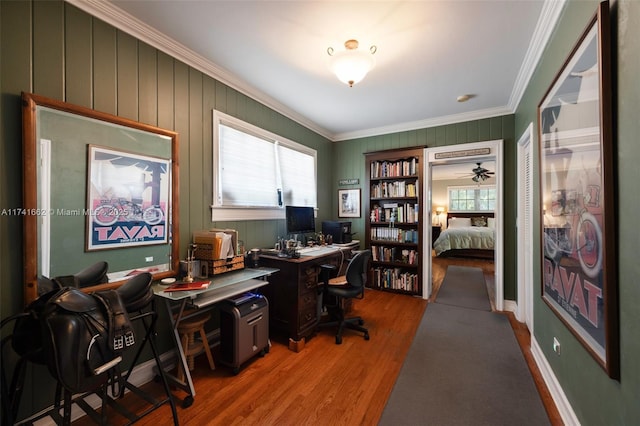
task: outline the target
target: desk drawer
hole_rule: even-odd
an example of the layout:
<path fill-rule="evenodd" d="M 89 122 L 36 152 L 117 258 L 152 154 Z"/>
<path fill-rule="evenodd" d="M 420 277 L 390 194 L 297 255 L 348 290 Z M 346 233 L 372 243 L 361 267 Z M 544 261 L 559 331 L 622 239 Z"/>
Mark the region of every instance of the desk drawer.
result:
<path fill-rule="evenodd" d="M 305 309 L 300 309 L 298 316 L 298 333 L 304 334 L 305 329 L 315 326 L 317 319 L 317 309 L 315 305 Z"/>
<path fill-rule="evenodd" d="M 312 293 L 311 291 L 304 294 L 299 295 L 298 304 L 299 302 L 299 310 L 304 310 L 308 308 L 317 308 L 317 301 L 318 297 L 317 292 L 313 291 Z"/>
<path fill-rule="evenodd" d="M 300 272 L 298 283 L 299 287 L 298 288 L 299 295 L 313 290 L 315 292 L 317 287 L 319 278 L 319 272 L 320 268 L 316 265 L 309 265 L 302 268 Z"/>

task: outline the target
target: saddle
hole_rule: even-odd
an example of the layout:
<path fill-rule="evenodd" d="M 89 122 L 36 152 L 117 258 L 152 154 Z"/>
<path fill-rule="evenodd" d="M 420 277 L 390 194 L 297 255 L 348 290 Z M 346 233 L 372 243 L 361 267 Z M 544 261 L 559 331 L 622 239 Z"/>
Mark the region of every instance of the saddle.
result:
<path fill-rule="evenodd" d="M 110 378 L 120 379 L 118 365 L 122 360 L 122 352 L 135 344 L 135 335 L 127 312 L 139 311 L 148 305 L 153 297 L 151 286 L 152 276 L 148 273 L 142 273 L 135 276 L 117 289 L 101 291 L 88 294 L 75 287 L 62 287 L 54 278 L 53 283 L 58 287 L 44 294 L 30 304 L 16 320 L 11 343 L 14 350 L 24 358 L 36 363 L 46 365 L 50 373 L 65 388 L 74 393 L 94 390 L 106 383 Z"/>
<path fill-rule="evenodd" d="M 52 279 L 45 277 L 40 277 L 38 280 L 38 296 L 43 295 L 55 289 L 67 286 L 81 288 L 106 283 L 108 282 L 108 278 L 107 274 L 108 270 L 108 263 L 104 261 L 100 261 L 72 275 L 58 276 Z"/>
<path fill-rule="evenodd" d="M 20 358 L 13 369 L 9 380 L 2 368 L 2 423 L 13 424 L 20 404 L 27 361 L 47 366 L 48 370 L 57 381 L 56 404 L 59 400 L 59 390 L 65 388 L 65 416 L 71 412 L 67 408 L 67 399 L 71 399 L 72 394 L 98 391 L 110 382 L 113 397 L 118 398 L 128 386 L 128 377 L 120 374 L 122 352 L 137 343 L 128 315 L 132 312 L 131 321 L 146 317 L 147 313 L 142 311 L 153 301 L 152 278 L 151 273 L 141 273 L 131 278 L 117 289 L 88 294 L 73 286 L 63 286 L 58 279 L 44 279 L 51 288 L 34 301 L 22 312 L 2 320 L 0 327 L 13 323 L 13 333 L 2 340 L 2 348 L 8 342 Z M 138 356 L 143 347 L 139 347 L 131 366 L 135 365 Z M 148 334 L 143 338 L 143 346 L 147 339 Z M 155 360 L 160 364 L 154 349 Z M 91 270 L 98 271 L 102 269 L 96 267 Z"/>
<path fill-rule="evenodd" d="M 73 287 L 66 287 L 50 295 L 39 318 L 45 362 L 49 371 L 64 388 L 74 393 L 94 390 L 108 381 L 109 377 L 119 377 L 119 371 L 113 370 L 122 360 L 121 354 L 123 350 L 134 345 L 135 337 L 125 309 L 118 294 L 115 290 L 102 291 L 89 295 Z"/>
<path fill-rule="evenodd" d="M 12 347 L 17 354 L 29 361 L 42 365 L 46 364 L 43 349 L 42 337 L 40 331 L 40 315 L 48 301 L 54 293 L 66 287 L 75 287 L 80 288 L 108 282 L 107 274 L 108 268 L 108 262 L 100 261 L 82 270 L 76 274 L 51 278 L 42 276 L 38 278 L 38 298 L 27 307 L 24 312 L 3 320 L 3 324 L 15 319 L 13 334 L 11 341 Z"/>

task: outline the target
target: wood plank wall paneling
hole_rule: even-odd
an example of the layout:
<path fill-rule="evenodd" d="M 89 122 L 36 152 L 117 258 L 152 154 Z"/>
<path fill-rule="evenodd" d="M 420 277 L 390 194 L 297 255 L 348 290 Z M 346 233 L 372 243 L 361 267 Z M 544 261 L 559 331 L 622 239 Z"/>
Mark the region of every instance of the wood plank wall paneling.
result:
<path fill-rule="evenodd" d="M 86 14 L 75 8 L 65 8 L 65 82 L 72 82 L 72 84 L 65 84 L 65 95 L 67 102 L 82 106 L 89 108 L 93 108 L 92 95 L 92 79 L 93 75 L 92 68 L 92 57 L 91 53 L 92 45 L 92 18 Z"/>
<path fill-rule="evenodd" d="M 174 105 L 175 101 L 174 96 L 175 89 L 174 84 L 174 60 L 169 56 L 161 52 L 157 52 L 157 91 L 158 127 L 169 129 L 175 129 L 174 110 Z"/>
<path fill-rule="evenodd" d="M 21 131 L 21 103 L 19 95 L 22 90 L 31 90 L 33 82 L 32 73 L 32 30 L 31 26 L 32 6 L 29 2 L 1 2 L 0 7 L 0 61 L 2 68 L 0 108 L 0 205 L 4 208 L 17 208 L 22 206 L 22 170 L 19 166 L 22 162 Z M 16 306 L 20 307 L 24 298 L 21 284 L 23 280 L 22 263 L 22 218 L 18 216 L 3 216 L 0 220 L 0 300 L 0 311 L 3 317 L 16 312 Z"/>
<path fill-rule="evenodd" d="M 64 15 L 63 2 L 33 2 L 33 62 L 32 66 L 33 78 L 33 90 L 41 95 L 61 100 L 64 96 Z"/>
<path fill-rule="evenodd" d="M 138 111 L 139 101 L 138 90 L 139 84 L 138 61 L 138 43 L 136 39 L 121 31 L 117 31 L 117 93 L 117 115 L 126 118 L 133 120 L 138 121 Z"/>
<path fill-rule="evenodd" d="M 158 73 L 157 50 L 144 43 L 138 43 L 138 72 L 140 77 L 138 79 L 138 121 L 151 124 L 157 126 L 158 122 Z"/>
<path fill-rule="evenodd" d="M 96 19 L 92 19 L 93 25 L 93 44 L 91 53 L 93 62 L 93 85 L 92 89 L 94 109 L 115 115 L 117 114 L 117 41 L 117 30 L 102 21 Z"/>
<path fill-rule="evenodd" d="M 189 145 L 188 160 L 189 168 L 181 173 L 184 176 L 188 175 L 189 187 L 202 189 L 203 185 L 203 175 L 204 171 L 203 154 L 203 125 L 204 121 L 203 100 L 203 77 L 201 72 L 190 68 L 189 71 L 189 139 L 191 143 Z M 190 229 L 206 229 L 210 219 L 205 222 L 205 218 L 203 212 L 204 200 L 208 199 L 203 192 L 200 196 L 194 196 L 190 198 L 189 206 L 188 210 L 183 211 L 183 215 L 188 213 L 190 224 Z"/>

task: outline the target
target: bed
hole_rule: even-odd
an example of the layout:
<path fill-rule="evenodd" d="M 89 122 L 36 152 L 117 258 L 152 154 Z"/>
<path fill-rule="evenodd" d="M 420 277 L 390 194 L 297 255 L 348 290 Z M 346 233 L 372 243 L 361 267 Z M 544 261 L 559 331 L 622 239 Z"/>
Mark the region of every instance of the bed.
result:
<path fill-rule="evenodd" d="M 483 214 L 471 213 L 452 213 L 448 219 L 448 227 L 442 230 L 439 236 L 433 245 L 435 252 L 438 257 L 467 257 L 489 259 L 494 259 L 495 229 L 493 214 L 481 213 Z"/>

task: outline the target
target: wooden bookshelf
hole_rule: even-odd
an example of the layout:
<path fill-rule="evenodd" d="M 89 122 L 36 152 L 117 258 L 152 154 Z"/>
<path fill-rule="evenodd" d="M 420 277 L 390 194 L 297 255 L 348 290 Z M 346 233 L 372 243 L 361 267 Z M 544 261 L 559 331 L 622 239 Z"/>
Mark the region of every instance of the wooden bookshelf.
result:
<path fill-rule="evenodd" d="M 367 176 L 365 188 L 367 192 L 364 198 L 365 211 L 369 216 L 365 226 L 365 246 L 372 250 L 371 268 L 367 285 L 372 288 L 415 295 L 422 295 L 422 267 L 420 259 L 420 250 L 422 246 L 422 207 L 421 193 L 423 182 L 423 147 L 406 148 L 365 153 Z"/>

